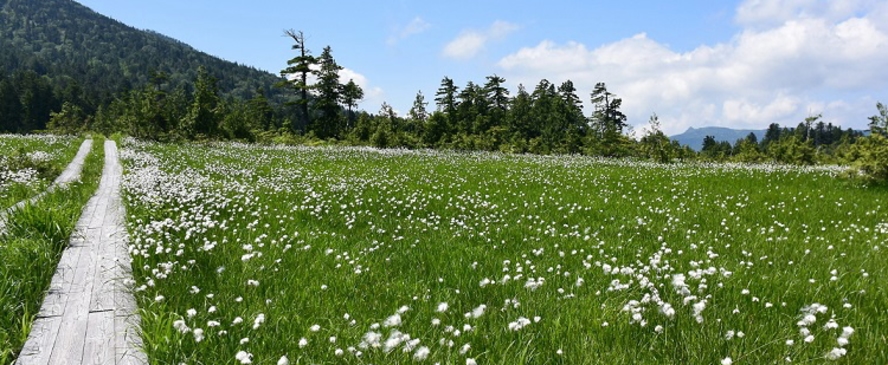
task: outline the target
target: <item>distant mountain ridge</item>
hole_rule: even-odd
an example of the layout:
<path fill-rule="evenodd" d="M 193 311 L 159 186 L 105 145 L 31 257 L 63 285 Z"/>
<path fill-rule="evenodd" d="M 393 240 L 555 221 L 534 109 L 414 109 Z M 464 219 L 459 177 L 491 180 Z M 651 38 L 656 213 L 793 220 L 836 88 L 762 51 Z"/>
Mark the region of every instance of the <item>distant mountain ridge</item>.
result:
<path fill-rule="evenodd" d="M 186 44 L 171 37 L 147 30 L 140 30 L 98 13 L 72 0 L 0 0 L 0 74 L 27 71 L 33 71 L 52 80 L 54 85 L 65 85 L 75 81 L 92 106 L 102 105 L 119 92 L 143 86 L 151 82 L 154 72 L 163 72 L 168 77 L 163 81 L 166 88 L 188 87 L 196 77 L 198 66 L 205 66 L 210 73 L 219 80 L 218 85 L 223 95 L 243 99 L 251 98 L 258 88 L 274 99 L 285 91 L 273 87 L 282 78 L 275 74 L 221 59 L 197 50 Z M 283 68 L 286 60 L 281 60 Z"/>
<path fill-rule="evenodd" d="M 691 127 L 683 133 L 669 137 L 682 145 L 686 145 L 697 151 L 701 151 L 703 144 L 703 139 L 707 136 L 713 136 L 716 141 L 726 141 L 732 144 L 738 139 L 745 138 L 751 133 L 755 134 L 759 141 L 763 140 L 766 130 L 753 130 L 733 129 L 725 127 L 705 127 L 697 128 Z"/>

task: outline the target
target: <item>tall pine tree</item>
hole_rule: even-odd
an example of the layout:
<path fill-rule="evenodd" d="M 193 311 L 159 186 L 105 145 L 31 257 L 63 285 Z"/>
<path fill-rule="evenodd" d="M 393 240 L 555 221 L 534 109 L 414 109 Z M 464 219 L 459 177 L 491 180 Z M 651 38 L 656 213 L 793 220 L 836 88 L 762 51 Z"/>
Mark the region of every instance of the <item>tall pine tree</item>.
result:
<path fill-rule="evenodd" d="M 332 50 L 330 46 L 326 46 L 323 50 L 318 59 L 318 69 L 314 71 L 317 81 L 313 88 L 314 88 L 316 95 L 314 106 L 318 117 L 310 126 L 312 131 L 320 138 L 334 138 L 338 136 L 342 128 L 342 122 L 340 101 L 342 100 L 342 96 L 341 92 L 343 88 L 339 81 L 339 71 L 344 68 L 338 65 L 332 55 Z"/>

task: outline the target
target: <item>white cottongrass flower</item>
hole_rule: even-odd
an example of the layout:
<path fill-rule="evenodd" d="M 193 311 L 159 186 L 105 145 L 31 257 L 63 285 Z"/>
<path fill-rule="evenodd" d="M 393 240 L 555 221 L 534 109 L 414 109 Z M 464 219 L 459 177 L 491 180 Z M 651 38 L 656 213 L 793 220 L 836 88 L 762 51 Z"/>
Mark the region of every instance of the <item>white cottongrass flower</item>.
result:
<path fill-rule="evenodd" d="M 673 318 L 676 312 L 672 305 L 664 302 L 660 307 L 660 312 L 668 318 Z"/>
<path fill-rule="evenodd" d="M 308 341 L 305 337 L 301 338 L 300 339 L 298 342 L 298 346 L 301 348 L 303 348 L 307 346 L 308 345 Z"/>
<path fill-rule="evenodd" d="M 727 357 L 723 359 L 720 362 L 721 365 L 732 365 L 733 363 L 733 361 L 731 357 Z"/>
<path fill-rule="evenodd" d="M 436 311 L 440 313 L 443 313 L 447 311 L 449 307 L 448 303 L 444 302 L 438 303 Z"/>
<path fill-rule="evenodd" d="M 312 332 L 317 332 L 322 328 L 317 324 L 313 325 L 308 329 Z"/>
<path fill-rule="evenodd" d="M 416 338 L 417 339 L 412 339 L 406 342 L 402 348 L 402 352 L 407 353 L 413 352 L 414 348 L 415 350 L 417 345 L 418 346 L 421 341 L 420 339 Z M 409 334 L 407 337 L 409 338 Z"/>
<path fill-rule="evenodd" d="M 836 360 L 843 356 L 847 353 L 847 350 L 843 348 L 837 347 L 838 348 L 833 348 L 831 351 L 826 354 L 826 357 L 831 360 Z"/>
<path fill-rule="evenodd" d="M 804 340 L 805 343 L 812 343 L 814 341 L 815 337 L 813 335 L 809 335 L 805 337 Z"/>
<path fill-rule="evenodd" d="M 387 353 L 392 351 L 399 346 L 404 342 L 409 339 L 409 335 L 404 334 L 397 330 L 393 330 L 390 335 L 388 339 L 384 343 L 383 350 Z"/>
<path fill-rule="evenodd" d="M 249 353 L 242 350 L 235 355 L 236 360 L 237 360 L 242 364 L 251 364 L 253 355 Z"/>
<path fill-rule="evenodd" d="M 233 320 L 232 324 L 235 325 L 242 323 L 244 321 L 243 318 L 238 316 Z"/>
<path fill-rule="evenodd" d="M 701 314 L 703 310 L 705 310 L 706 306 L 706 302 L 707 301 L 703 300 L 699 302 L 698 302 L 693 305 L 693 310 L 695 319 L 698 323 L 702 323 L 703 322 L 703 318 Z"/>
<path fill-rule="evenodd" d="M 173 322 L 173 327 L 181 333 L 186 333 L 190 331 L 190 329 L 187 325 L 184 320 L 177 320 Z"/>
<path fill-rule="evenodd" d="M 204 334 L 204 330 L 200 328 L 198 328 L 193 330 L 193 334 L 194 336 L 195 342 L 200 342 L 205 338 Z"/>
<path fill-rule="evenodd" d="M 466 361 L 466 365 L 477 365 L 477 362 L 472 358 L 467 358 Z"/>
<path fill-rule="evenodd" d="M 467 343 L 466 344 L 462 346 L 460 350 L 460 354 L 463 355 L 467 353 L 471 348 L 471 344 Z"/>
<path fill-rule="evenodd" d="M 197 311 L 196 310 L 192 308 L 193 309 L 188 309 L 186 312 L 187 317 L 190 318 L 194 317 L 197 313 Z"/>
<path fill-rule="evenodd" d="M 544 280 L 541 276 L 540 278 L 529 278 L 527 282 L 525 283 L 524 287 L 530 289 L 531 291 L 535 291 L 536 290 L 544 284 Z"/>
<path fill-rule="evenodd" d="M 278 360 L 277 365 L 290 365 L 290 362 L 286 355 L 284 355 Z"/>
<path fill-rule="evenodd" d="M 399 314 L 403 314 L 410 310 L 410 308 L 408 306 L 404 305 L 399 308 L 397 312 Z"/>
<path fill-rule="evenodd" d="M 512 331 L 518 331 L 520 330 L 531 323 L 531 321 L 524 317 L 519 317 L 516 321 L 510 322 L 508 325 L 508 329 Z"/>
<path fill-rule="evenodd" d="M 477 318 L 481 317 L 484 313 L 487 307 L 485 304 L 482 304 L 475 308 L 474 308 L 472 312 L 468 313 L 466 313 L 465 317 L 468 318 Z"/>
<path fill-rule="evenodd" d="M 247 285 L 250 286 L 258 287 L 260 283 L 256 280 L 249 279 L 248 281 L 247 279 Z"/>
<path fill-rule="evenodd" d="M 382 334 L 375 332 L 371 331 L 366 333 L 363 337 L 361 342 L 358 347 L 365 349 L 369 347 L 376 348 L 380 347 L 381 345 Z"/>
<path fill-rule="evenodd" d="M 402 321 L 401 315 L 397 313 L 389 317 L 383 322 L 383 326 L 386 327 L 396 327 L 401 325 Z"/>
<path fill-rule="evenodd" d="M 418 361 L 422 361 L 426 359 L 429 355 L 430 354 L 430 350 L 427 346 L 424 346 L 420 347 L 415 351 L 413 356 L 414 360 Z"/>
<path fill-rule="evenodd" d="M 265 321 L 265 316 L 263 313 L 259 313 L 261 314 L 258 314 L 254 321 L 253 328 L 255 330 L 259 328 Z"/>

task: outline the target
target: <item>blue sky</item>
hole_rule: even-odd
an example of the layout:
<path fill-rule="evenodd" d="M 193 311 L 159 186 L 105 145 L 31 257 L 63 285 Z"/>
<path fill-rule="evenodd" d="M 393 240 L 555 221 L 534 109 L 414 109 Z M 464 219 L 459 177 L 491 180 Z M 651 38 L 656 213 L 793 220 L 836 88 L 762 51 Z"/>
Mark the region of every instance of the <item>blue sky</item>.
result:
<path fill-rule="evenodd" d="M 150 1 L 79 0 L 92 9 L 137 28 L 150 29 L 176 38 L 212 55 L 276 73 L 293 57 L 290 40 L 282 36 L 284 29 L 303 30 L 315 55 L 329 44 L 337 61 L 346 68 L 340 76 L 355 79 L 367 93 L 360 107 L 375 113 L 384 100 L 404 114 L 420 89 L 430 102 L 444 75 L 464 86 L 468 81 L 483 82 L 485 76 L 495 74 L 505 77 L 513 93 L 519 83 L 531 90 L 543 77 L 556 84 L 570 78 L 578 87 L 581 98 L 588 99 L 595 82 L 607 82 L 608 89 L 624 99 L 624 110 L 640 133 L 652 113 L 657 113 L 667 134 L 679 133 L 688 128 L 712 125 L 740 128 L 764 128 L 772 122 L 795 126 L 808 115 L 822 113 L 825 121 L 848 127 L 866 128 L 866 117 L 875 114 L 875 101 L 888 102 L 888 1 L 861 0 L 617 1 L 471 1 L 301 1 L 259 0 L 251 1 L 159 0 Z"/>

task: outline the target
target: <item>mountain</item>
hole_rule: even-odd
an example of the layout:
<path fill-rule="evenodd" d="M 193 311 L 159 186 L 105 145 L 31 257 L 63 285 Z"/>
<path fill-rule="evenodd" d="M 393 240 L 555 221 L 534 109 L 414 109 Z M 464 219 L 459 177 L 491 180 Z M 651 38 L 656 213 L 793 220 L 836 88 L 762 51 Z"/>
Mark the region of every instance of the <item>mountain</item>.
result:
<path fill-rule="evenodd" d="M 282 91 L 272 86 L 282 78 L 274 74 L 218 58 L 197 50 L 186 44 L 155 32 L 137 29 L 100 14 L 72 0 L 0 0 L 0 76 L 32 71 L 42 78 L 48 78 L 55 89 L 64 89 L 72 86 L 83 94 L 84 103 L 87 108 L 105 104 L 119 92 L 143 86 L 152 81 L 152 77 L 157 71 L 166 74 L 163 84 L 168 90 L 183 87 L 189 91 L 199 66 L 204 65 L 211 75 L 217 78 L 222 95 L 243 99 L 251 98 L 257 89 L 262 89 L 271 100 L 280 99 Z"/>
<path fill-rule="evenodd" d="M 683 133 L 669 137 L 682 145 L 687 145 L 697 151 L 702 150 L 703 140 L 706 136 L 713 136 L 716 141 L 725 141 L 729 142 L 733 145 L 736 140 L 747 137 L 751 133 L 755 134 L 759 141 L 762 140 L 766 131 L 764 130 L 740 130 L 723 127 L 709 127 L 695 128 L 691 127 Z"/>

